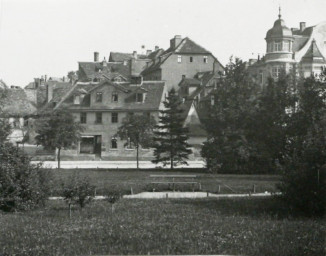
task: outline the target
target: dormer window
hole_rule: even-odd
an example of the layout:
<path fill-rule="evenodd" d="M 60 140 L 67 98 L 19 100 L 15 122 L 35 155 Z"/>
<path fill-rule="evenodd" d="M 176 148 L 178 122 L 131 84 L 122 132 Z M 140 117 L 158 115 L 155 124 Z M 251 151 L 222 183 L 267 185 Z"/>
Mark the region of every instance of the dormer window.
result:
<path fill-rule="evenodd" d="M 209 57 L 205 56 L 203 58 L 204 63 L 208 63 L 208 58 Z"/>
<path fill-rule="evenodd" d="M 136 93 L 136 102 L 141 103 L 144 101 L 144 94 L 142 93 Z"/>
<path fill-rule="evenodd" d="M 112 92 L 112 102 L 118 102 L 118 92 Z"/>
<path fill-rule="evenodd" d="M 80 103 L 80 96 L 79 95 L 75 95 L 74 98 L 74 104 L 79 105 Z"/>
<path fill-rule="evenodd" d="M 178 63 L 181 63 L 182 61 L 182 56 L 180 55 L 178 55 L 177 60 Z"/>
<path fill-rule="evenodd" d="M 102 102 L 102 92 L 97 92 L 96 95 L 96 102 Z"/>

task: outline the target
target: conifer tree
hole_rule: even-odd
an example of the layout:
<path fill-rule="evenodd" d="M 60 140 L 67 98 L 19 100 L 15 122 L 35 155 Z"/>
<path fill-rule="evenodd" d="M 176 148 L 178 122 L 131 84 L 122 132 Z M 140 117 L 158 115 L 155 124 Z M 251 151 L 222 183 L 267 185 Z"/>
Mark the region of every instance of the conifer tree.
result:
<path fill-rule="evenodd" d="M 156 163 L 162 162 L 164 165 L 170 164 L 172 170 L 177 163 L 187 164 L 186 159 L 188 159 L 188 155 L 192 153 L 187 142 L 188 136 L 188 128 L 183 126 L 183 119 L 181 115 L 183 111 L 181 108 L 181 101 L 174 89 L 171 89 L 168 94 L 168 95 L 163 103 L 165 108 L 164 110 L 160 111 L 159 123 L 156 127 L 156 129 L 154 132 L 155 137 L 154 138 L 155 143 L 154 146 L 155 150 L 154 151 L 155 160 L 151 162 Z"/>

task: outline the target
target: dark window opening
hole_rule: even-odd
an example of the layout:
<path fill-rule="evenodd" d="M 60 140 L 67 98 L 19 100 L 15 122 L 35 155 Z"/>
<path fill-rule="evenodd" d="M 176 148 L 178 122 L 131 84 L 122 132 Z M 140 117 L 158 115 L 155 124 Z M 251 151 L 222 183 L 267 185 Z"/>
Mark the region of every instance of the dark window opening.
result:
<path fill-rule="evenodd" d="M 193 62 L 193 57 L 190 57 L 190 62 Z"/>
<path fill-rule="evenodd" d="M 112 113 L 111 116 L 111 122 L 114 123 L 118 123 L 118 113 Z"/>
<path fill-rule="evenodd" d="M 117 92 L 113 92 L 112 95 L 112 102 L 118 102 L 118 93 Z"/>
<path fill-rule="evenodd" d="M 96 102 L 102 102 L 102 92 L 97 92 L 96 95 Z"/>
<path fill-rule="evenodd" d="M 102 113 L 101 112 L 97 112 L 96 114 L 96 118 L 95 123 L 100 124 L 102 123 Z"/>
<path fill-rule="evenodd" d="M 136 93 L 136 102 L 143 102 L 143 93 Z"/>
<path fill-rule="evenodd" d="M 116 138 L 112 138 L 111 141 L 111 148 L 113 149 L 117 149 L 118 145 L 117 147 L 117 139 Z"/>
<path fill-rule="evenodd" d="M 87 114 L 85 113 L 80 113 L 80 123 L 84 123 L 83 124 L 87 123 Z"/>

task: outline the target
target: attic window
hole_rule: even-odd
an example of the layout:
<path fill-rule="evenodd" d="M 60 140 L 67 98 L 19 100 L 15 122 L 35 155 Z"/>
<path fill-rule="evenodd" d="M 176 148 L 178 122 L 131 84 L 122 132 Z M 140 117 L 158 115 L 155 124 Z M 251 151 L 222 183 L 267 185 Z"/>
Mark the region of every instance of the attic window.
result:
<path fill-rule="evenodd" d="M 136 102 L 141 103 L 144 101 L 144 97 L 143 93 L 136 93 Z"/>
<path fill-rule="evenodd" d="M 79 95 L 75 95 L 74 98 L 74 104 L 79 105 L 80 103 L 80 96 Z"/>
<path fill-rule="evenodd" d="M 208 63 L 208 58 L 209 57 L 205 56 L 203 58 L 204 63 Z"/>
<path fill-rule="evenodd" d="M 102 102 L 102 92 L 97 92 L 96 95 L 96 102 Z"/>
<path fill-rule="evenodd" d="M 182 61 L 182 56 L 180 55 L 178 55 L 177 60 L 178 63 L 181 63 Z"/>
<path fill-rule="evenodd" d="M 193 57 L 191 55 L 190 60 L 190 62 L 193 62 Z"/>
<path fill-rule="evenodd" d="M 112 92 L 112 102 L 118 102 L 118 92 Z"/>

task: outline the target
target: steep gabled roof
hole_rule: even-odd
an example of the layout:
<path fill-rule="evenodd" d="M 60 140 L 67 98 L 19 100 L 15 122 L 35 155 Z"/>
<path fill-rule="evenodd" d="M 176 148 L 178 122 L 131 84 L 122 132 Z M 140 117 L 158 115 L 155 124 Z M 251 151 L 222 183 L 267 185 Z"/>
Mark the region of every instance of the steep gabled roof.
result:
<path fill-rule="evenodd" d="M 104 74 L 108 77 L 115 77 L 118 73 L 127 79 L 129 79 L 130 75 L 130 67 L 129 65 L 125 65 L 122 63 L 109 63 L 111 62 L 106 63 L 106 67 L 102 62 L 79 62 L 79 80 L 82 81 L 92 80 L 95 78 L 100 78 Z"/>
<path fill-rule="evenodd" d="M 314 62 L 325 63 L 325 60 L 318 47 L 315 40 L 313 40 L 309 48 L 305 54 L 302 58 L 302 61 L 305 62 Z"/>
<path fill-rule="evenodd" d="M 188 54 L 186 53 L 203 54 L 210 54 L 212 53 L 201 46 L 197 44 L 192 40 L 187 37 L 182 40 L 182 41 L 176 48 L 174 51 L 176 53 L 181 53 Z"/>
<path fill-rule="evenodd" d="M 109 61 L 110 62 L 120 62 L 127 61 L 133 58 L 133 53 L 129 53 L 115 52 L 110 52 Z M 137 53 L 137 58 L 142 59 L 146 59 L 147 57 L 146 55 L 138 54 Z"/>

